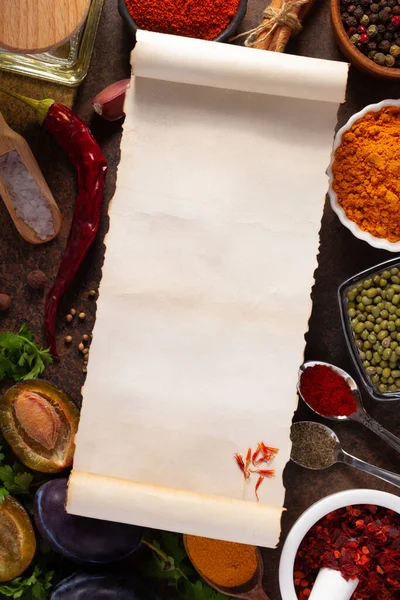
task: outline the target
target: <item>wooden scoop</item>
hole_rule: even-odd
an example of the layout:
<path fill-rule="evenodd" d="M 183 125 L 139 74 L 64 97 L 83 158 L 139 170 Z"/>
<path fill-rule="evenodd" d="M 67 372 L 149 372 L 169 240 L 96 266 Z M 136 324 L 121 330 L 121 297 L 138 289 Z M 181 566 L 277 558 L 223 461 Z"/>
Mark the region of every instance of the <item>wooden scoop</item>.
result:
<path fill-rule="evenodd" d="M 256 547 L 257 561 L 257 568 L 251 579 L 246 583 L 240 586 L 234 587 L 220 587 L 207 578 L 196 566 L 196 565 L 191 558 L 186 541 L 186 534 L 183 538 L 186 551 L 194 567 L 207 584 L 222 594 L 232 597 L 250 600 L 270 600 L 262 588 L 262 582 L 264 570 L 262 557 L 260 551 Z"/>
<path fill-rule="evenodd" d="M 0 48 L 6 49 L 19 53 L 40 53 L 59 46 L 66 42 L 79 28 L 83 23 L 88 13 L 91 0 L 0 0 Z"/>
<path fill-rule="evenodd" d="M 28 242 L 35 244 L 40 244 L 51 240 L 58 234 L 61 226 L 61 215 L 57 205 L 39 167 L 29 146 L 25 139 L 9 127 L 0 112 L 0 157 L 12 151 L 17 151 L 23 163 L 33 178 L 48 204 L 53 220 L 54 233 L 45 239 L 41 239 L 36 233 L 22 218 L 18 216 L 14 207 L 8 190 L 4 181 L 0 178 L 0 194 L 20 235 Z"/>

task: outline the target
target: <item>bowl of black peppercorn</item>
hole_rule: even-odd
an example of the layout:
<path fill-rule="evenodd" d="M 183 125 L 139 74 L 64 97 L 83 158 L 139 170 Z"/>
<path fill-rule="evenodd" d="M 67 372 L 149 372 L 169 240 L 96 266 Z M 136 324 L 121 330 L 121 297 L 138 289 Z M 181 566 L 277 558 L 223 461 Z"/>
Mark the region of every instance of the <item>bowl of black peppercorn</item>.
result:
<path fill-rule="evenodd" d="M 400 79 L 400 0 L 331 0 L 331 19 L 335 35 L 339 48 L 352 64 L 361 70 L 376 77 L 391 79 Z"/>

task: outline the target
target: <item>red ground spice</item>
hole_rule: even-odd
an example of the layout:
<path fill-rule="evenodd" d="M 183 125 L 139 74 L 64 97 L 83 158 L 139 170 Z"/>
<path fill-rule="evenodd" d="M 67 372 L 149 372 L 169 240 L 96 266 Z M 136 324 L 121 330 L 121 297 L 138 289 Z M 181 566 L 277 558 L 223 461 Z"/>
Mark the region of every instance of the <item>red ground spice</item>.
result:
<path fill-rule="evenodd" d="M 325 365 L 315 365 L 304 370 L 301 376 L 300 383 L 300 390 L 303 397 L 310 406 L 320 414 L 326 416 L 348 416 L 357 410 L 357 406 L 350 388 L 346 381 L 331 368 Z"/>
<path fill-rule="evenodd" d="M 129 12 L 140 29 L 189 37 L 213 40 L 227 28 L 238 10 L 239 0 L 164 0 L 160 1 L 152 0 L 125 0 Z"/>
<path fill-rule="evenodd" d="M 360 582 L 352 596 L 352 600 L 400 600 L 400 515 L 388 509 L 371 505 L 356 505 L 339 509 L 328 514 L 311 528 L 300 545 L 295 561 L 294 574 L 294 582 L 298 599 L 305 600 L 309 597 L 320 568 L 325 567 L 341 571 L 346 580 L 357 577 Z"/>

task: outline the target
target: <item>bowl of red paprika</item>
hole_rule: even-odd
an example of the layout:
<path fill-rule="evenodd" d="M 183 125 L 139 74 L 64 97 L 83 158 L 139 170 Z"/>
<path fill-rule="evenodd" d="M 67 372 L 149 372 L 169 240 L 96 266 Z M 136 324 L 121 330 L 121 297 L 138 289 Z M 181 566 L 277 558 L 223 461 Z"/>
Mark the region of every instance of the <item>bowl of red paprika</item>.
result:
<path fill-rule="evenodd" d="M 397 538 L 400 524 L 400 498 L 392 494 L 372 489 L 350 489 L 330 495 L 320 500 L 307 509 L 294 524 L 285 541 L 280 559 L 279 574 L 279 581 L 282 600 L 305 600 L 309 595 L 320 568 L 327 566 L 323 560 L 328 559 L 330 567 L 341 571 L 344 576 L 357 576 L 360 581 L 357 590 L 359 597 L 367 600 L 379 598 L 384 586 L 388 586 L 388 598 L 395 598 L 400 589 L 400 584 L 392 575 L 398 570 L 397 561 L 398 550 L 390 548 L 395 539 L 390 536 L 394 531 Z M 338 542 L 337 535 L 338 530 L 343 532 L 338 546 L 332 544 L 332 538 Z M 345 525 L 350 533 L 347 537 Z M 386 532 L 385 542 L 378 541 L 383 539 Z M 372 548 L 376 549 L 375 556 Z M 328 529 L 332 529 L 330 536 Z M 380 559 L 383 554 L 385 560 Z"/>
<path fill-rule="evenodd" d="M 161 2 L 154 0 L 118 0 L 119 13 L 124 20 L 131 34 L 136 40 L 136 30 L 141 29 L 181 36 L 208 40 L 220 42 L 227 41 L 235 34 L 240 23 L 246 14 L 247 0 L 205 0 L 201 3 L 197 0 L 165 0 Z"/>

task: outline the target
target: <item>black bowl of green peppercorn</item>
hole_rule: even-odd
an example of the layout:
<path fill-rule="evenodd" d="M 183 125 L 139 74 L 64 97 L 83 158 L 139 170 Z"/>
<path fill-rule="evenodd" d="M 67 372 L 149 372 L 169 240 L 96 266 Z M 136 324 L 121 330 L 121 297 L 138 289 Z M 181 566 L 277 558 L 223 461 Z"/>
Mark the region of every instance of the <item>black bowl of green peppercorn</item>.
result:
<path fill-rule="evenodd" d="M 400 261 L 397 257 L 359 273 L 342 283 L 338 291 L 338 296 L 341 318 L 347 346 L 361 380 L 371 396 L 378 401 L 400 400 Z"/>

